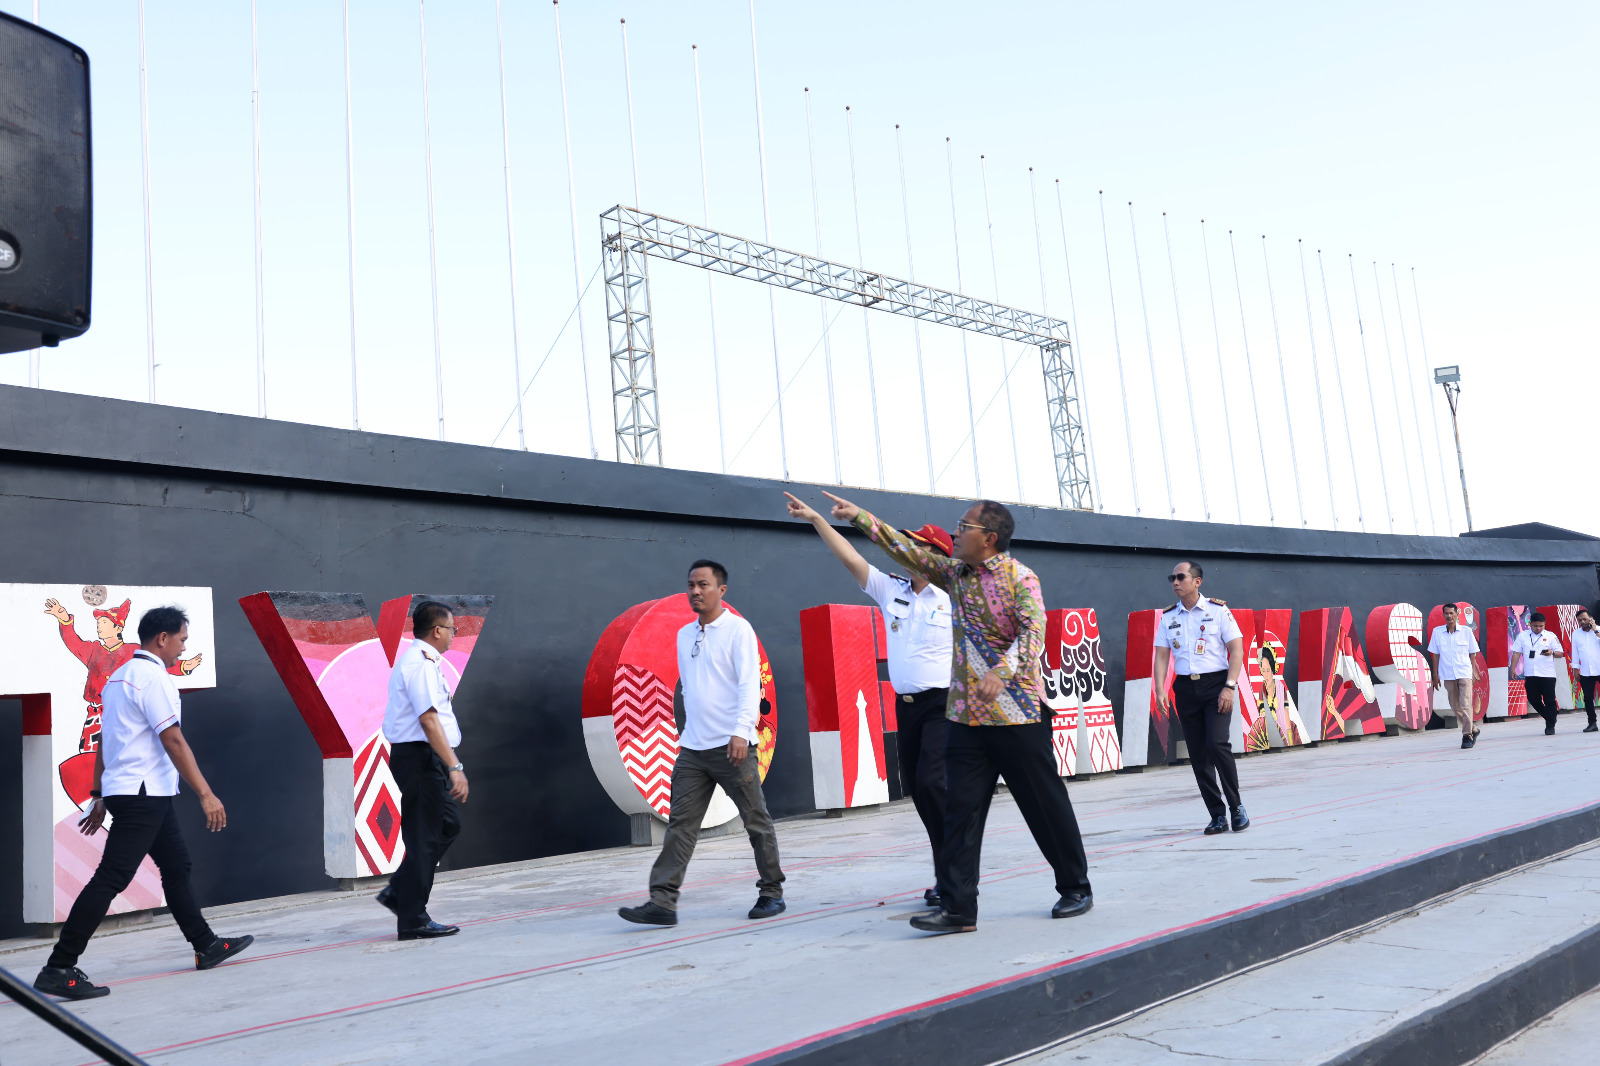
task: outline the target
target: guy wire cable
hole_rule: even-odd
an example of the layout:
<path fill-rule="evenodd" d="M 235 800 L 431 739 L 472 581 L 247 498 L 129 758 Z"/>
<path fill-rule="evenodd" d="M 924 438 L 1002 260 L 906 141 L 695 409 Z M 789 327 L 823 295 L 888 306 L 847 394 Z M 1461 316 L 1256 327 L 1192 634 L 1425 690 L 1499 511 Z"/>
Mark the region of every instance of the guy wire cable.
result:
<path fill-rule="evenodd" d="M 1354 459 L 1354 445 L 1349 418 L 1349 411 L 1344 384 L 1344 376 L 1340 366 L 1337 348 L 1336 332 L 1321 251 L 1316 250 L 1328 324 L 1335 379 L 1338 385 L 1346 437 L 1346 457 L 1349 462 L 1358 506 L 1358 526 L 1365 533 L 1364 506 L 1361 489 L 1362 478 Z"/>
<path fill-rule="evenodd" d="M 1287 386 L 1282 346 L 1270 273 L 1270 262 L 1267 255 L 1266 235 L 1262 235 L 1264 268 L 1280 376 L 1280 382 L 1284 406 L 1283 413 L 1289 440 L 1293 478 L 1302 528 L 1307 527 L 1294 432 L 1294 424 Z"/>
<path fill-rule="evenodd" d="M 1136 226 L 1134 221 L 1133 204 L 1129 201 L 1130 232 L 1136 268 L 1136 275 L 1147 342 L 1147 351 L 1152 381 L 1152 397 L 1154 402 L 1164 478 L 1169 508 L 1169 517 L 1175 517 L 1175 510 L 1170 473 L 1170 463 L 1165 433 L 1165 423 L 1160 400 L 1160 377 L 1156 367 L 1146 299 L 1142 279 L 1142 269 L 1137 240 Z"/>
<path fill-rule="evenodd" d="M 1414 484 L 1411 474 L 1410 451 L 1405 439 L 1404 426 L 1399 404 L 1398 380 L 1395 375 L 1394 361 L 1387 331 L 1386 315 L 1383 308 L 1381 293 L 1381 282 L 1376 261 L 1372 261 L 1375 284 L 1375 290 L 1391 383 L 1391 393 L 1396 419 L 1396 430 L 1399 437 L 1406 478 L 1407 495 L 1413 519 L 1413 529 L 1416 534 L 1421 533 L 1415 498 Z M 1420 449 L 1420 435 L 1418 435 L 1418 444 Z"/>
<path fill-rule="evenodd" d="M 1209 257 L 1209 248 L 1205 220 L 1201 218 L 1202 239 L 1214 332 L 1214 340 L 1219 384 L 1221 388 L 1225 427 L 1224 435 L 1228 445 L 1229 462 L 1236 504 L 1236 521 L 1242 525 L 1242 504 L 1239 485 L 1239 470 L 1234 447 L 1232 431 L 1233 424 L 1229 410 L 1229 391 L 1226 383 L 1220 343 L 1220 331 L 1216 306 L 1213 279 Z"/>
<path fill-rule="evenodd" d="M 1113 336 L 1125 424 L 1125 435 L 1130 466 L 1130 481 L 1134 498 L 1135 516 L 1142 516 L 1142 511 L 1137 480 L 1137 472 L 1127 393 L 1116 313 L 1108 233 L 1104 208 L 1103 190 L 1099 190 L 1099 201 L 1107 269 L 1108 291 Z"/>
<path fill-rule="evenodd" d="M 1181 322 L 1181 311 L 1170 234 L 1170 228 L 1166 212 L 1162 212 L 1163 228 L 1169 264 L 1169 275 L 1173 290 L 1175 318 L 1191 426 L 1192 439 L 1197 463 L 1203 510 L 1207 522 L 1211 521 L 1205 474 L 1206 463 L 1202 452 L 1194 403 L 1194 396 Z"/>

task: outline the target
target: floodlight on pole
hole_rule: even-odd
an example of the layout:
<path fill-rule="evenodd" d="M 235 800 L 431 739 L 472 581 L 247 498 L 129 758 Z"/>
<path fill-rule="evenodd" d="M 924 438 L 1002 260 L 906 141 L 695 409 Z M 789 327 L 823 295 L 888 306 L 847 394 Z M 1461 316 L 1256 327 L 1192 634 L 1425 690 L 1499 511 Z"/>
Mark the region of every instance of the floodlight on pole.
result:
<path fill-rule="evenodd" d="M 1468 532 L 1473 530 L 1457 417 L 1461 375 L 1459 365 L 1434 368 L 1434 382 L 1442 387 L 1451 412 L 1453 429 L 1458 459 L 1458 466 L 1463 494 L 1463 501 Z"/>

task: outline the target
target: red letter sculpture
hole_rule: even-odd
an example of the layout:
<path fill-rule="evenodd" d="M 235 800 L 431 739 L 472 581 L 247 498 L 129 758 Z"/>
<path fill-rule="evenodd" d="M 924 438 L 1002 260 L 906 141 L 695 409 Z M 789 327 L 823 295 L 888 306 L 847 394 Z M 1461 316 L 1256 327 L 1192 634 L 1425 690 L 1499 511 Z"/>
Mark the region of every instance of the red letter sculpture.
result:
<path fill-rule="evenodd" d="M 1486 717 L 1489 705 L 1490 683 L 1485 655 L 1481 652 L 1472 657 L 1481 677 L 1473 686 L 1473 721 L 1481 721 Z M 1486 645 L 1479 614 L 1472 605 L 1464 602 L 1456 602 L 1458 625 L 1471 630 L 1477 639 L 1481 650 Z M 1435 629 L 1444 624 L 1442 605 L 1431 608 L 1425 628 L 1425 633 L 1422 644 L 1425 651 Z M 1442 687 L 1432 691 L 1432 709 L 1444 715 L 1452 714 L 1446 694 Z"/>
<path fill-rule="evenodd" d="M 1352 614 L 1348 607 L 1305 610 L 1300 616 L 1299 682 L 1301 704 L 1320 707 L 1318 739 L 1329 740 L 1362 735 L 1383 734 L 1384 726 L 1375 698 L 1375 691 L 1360 645 L 1355 639 Z"/>
<path fill-rule="evenodd" d="M 1053 740 L 1059 773 L 1063 776 L 1119 770 L 1124 764 L 1112 705 L 1105 691 L 1106 670 L 1096 612 L 1092 609 L 1060 609 L 1047 612 L 1044 664 L 1045 703 L 1053 713 Z"/>
<path fill-rule="evenodd" d="M 884 742 L 884 699 L 887 694 L 892 715 L 894 690 L 878 678 L 878 664 L 887 655 L 882 621 L 875 607 L 828 604 L 800 611 L 800 619 L 815 801 L 818 810 L 877 805 L 890 800 Z"/>
<path fill-rule="evenodd" d="M 1132 612 L 1128 618 L 1122 754 L 1125 765 L 1166 765 L 1178 759 L 1177 746 L 1183 737 L 1175 716 L 1169 716 L 1158 706 L 1153 688 L 1155 651 L 1154 644 L 1157 627 L 1162 625 L 1162 609 L 1152 609 Z M 1173 672 L 1169 666 L 1164 698 L 1170 708 Z"/>
<path fill-rule="evenodd" d="M 1369 614 L 1366 627 L 1366 645 L 1372 673 L 1376 681 L 1376 700 L 1383 718 L 1392 720 L 1405 729 L 1418 730 L 1425 728 L 1432 716 L 1427 695 L 1430 673 L 1419 647 L 1424 647 L 1421 610 L 1408 603 L 1378 606 Z"/>

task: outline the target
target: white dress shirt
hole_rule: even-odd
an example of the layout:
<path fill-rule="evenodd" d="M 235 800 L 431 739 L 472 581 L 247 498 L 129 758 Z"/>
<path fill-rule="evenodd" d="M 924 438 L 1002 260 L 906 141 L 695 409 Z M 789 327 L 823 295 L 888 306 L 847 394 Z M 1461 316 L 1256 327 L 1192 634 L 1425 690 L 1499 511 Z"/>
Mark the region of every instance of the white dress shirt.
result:
<path fill-rule="evenodd" d="M 105 797 L 138 795 L 142 786 L 147 796 L 173 796 L 178 792 L 179 775 L 159 738 L 162 731 L 181 723 L 180 695 L 175 680 L 156 656 L 142 649 L 111 675 L 104 686 L 101 726 L 101 755 L 104 763 L 100 789 Z"/>
<path fill-rule="evenodd" d="M 888 673 L 895 692 L 902 695 L 915 694 L 931 689 L 949 689 L 952 667 L 952 622 L 951 603 L 948 593 L 930 583 L 919 593 L 913 593 L 911 581 L 898 575 L 888 575 L 871 564 L 863 591 L 878 604 L 884 615 L 887 644 Z"/>
<path fill-rule="evenodd" d="M 1221 601 L 1200 597 L 1193 608 L 1186 608 L 1181 601 L 1164 611 L 1158 623 L 1154 646 L 1168 648 L 1172 655 L 1172 669 L 1179 675 L 1211 673 L 1229 668 L 1228 642 L 1242 638 L 1242 633 L 1230 611 Z"/>
<path fill-rule="evenodd" d="M 1581 627 L 1574 629 L 1571 635 L 1571 663 L 1576 667 L 1581 676 L 1600 676 L 1600 625 L 1585 632 Z"/>
<path fill-rule="evenodd" d="M 1427 651 L 1438 656 L 1438 675 L 1441 680 L 1460 680 L 1474 678 L 1471 656 L 1480 652 L 1480 648 L 1473 632 L 1459 622 L 1453 634 L 1443 625 L 1436 627 L 1432 634 Z"/>
<path fill-rule="evenodd" d="M 680 628 L 677 641 L 678 661 L 683 690 L 685 724 L 679 739 L 680 748 L 702 751 L 726 746 L 731 737 L 739 736 L 754 744 L 758 741 L 756 728 L 760 713 L 762 690 L 758 641 L 750 623 L 726 608 L 715 620 L 703 627 L 698 619 Z"/>
<path fill-rule="evenodd" d="M 452 696 L 443 672 L 443 655 L 422 639 L 413 639 L 408 647 L 399 655 L 391 672 L 382 732 L 389 743 L 426 742 L 427 737 L 420 724 L 420 716 L 432 708 L 437 714 L 447 742 L 453 749 L 461 744 L 460 728 L 453 711 Z"/>
<path fill-rule="evenodd" d="M 1566 672 L 1564 660 L 1557 657 L 1563 650 L 1559 638 L 1547 628 L 1543 633 L 1535 635 L 1531 630 L 1521 631 L 1511 649 L 1511 653 L 1522 653 L 1521 669 L 1523 677 L 1555 678 Z M 1552 653 L 1548 656 L 1540 653 L 1547 650 Z"/>

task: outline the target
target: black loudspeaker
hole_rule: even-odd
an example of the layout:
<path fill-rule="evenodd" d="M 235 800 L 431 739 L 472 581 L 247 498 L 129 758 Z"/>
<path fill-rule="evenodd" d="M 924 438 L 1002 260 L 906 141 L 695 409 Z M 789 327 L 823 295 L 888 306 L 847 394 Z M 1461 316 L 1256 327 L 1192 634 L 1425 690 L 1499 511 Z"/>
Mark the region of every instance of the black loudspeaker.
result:
<path fill-rule="evenodd" d="M 90 323 L 91 239 L 91 154 L 88 57 L 82 49 L 21 19 L 0 12 L 0 353 L 53 345 L 86 332 Z"/>

